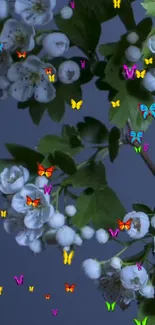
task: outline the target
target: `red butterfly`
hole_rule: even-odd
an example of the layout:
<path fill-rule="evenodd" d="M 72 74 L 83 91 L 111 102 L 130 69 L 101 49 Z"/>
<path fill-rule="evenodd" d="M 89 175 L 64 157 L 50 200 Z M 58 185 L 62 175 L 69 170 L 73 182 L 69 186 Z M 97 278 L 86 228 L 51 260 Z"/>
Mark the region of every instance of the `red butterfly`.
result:
<path fill-rule="evenodd" d="M 55 168 L 55 166 L 52 166 L 48 168 L 44 168 L 44 166 L 38 163 L 38 172 L 37 172 L 39 176 L 47 175 L 45 176 L 48 178 L 50 178 L 52 175 Z"/>
<path fill-rule="evenodd" d="M 37 207 L 39 205 L 40 201 L 40 199 L 37 199 L 33 200 L 28 196 L 26 196 L 26 203 L 28 206 L 33 205 L 31 206 Z"/>
<path fill-rule="evenodd" d="M 48 300 L 50 299 L 51 295 L 49 294 L 45 294 L 45 299 Z"/>
<path fill-rule="evenodd" d="M 65 291 L 68 292 L 72 292 L 70 293 L 74 292 L 75 286 L 77 285 L 74 284 L 70 285 L 67 283 L 65 283 Z"/>
<path fill-rule="evenodd" d="M 118 226 L 120 230 L 130 230 L 131 226 L 132 219 L 130 219 L 126 222 L 125 223 L 119 219 L 117 219 Z"/>
<path fill-rule="evenodd" d="M 23 52 L 16 52 L 18 56 L 18 58 L 23 58 L 21 57 L 26 58 L 26 52 L 21 53 Z"/>
<path fill-rule="evenodd" d="M 52 68 L 45 68 L 46 74 L 48 75 L 52 74 Z"/>

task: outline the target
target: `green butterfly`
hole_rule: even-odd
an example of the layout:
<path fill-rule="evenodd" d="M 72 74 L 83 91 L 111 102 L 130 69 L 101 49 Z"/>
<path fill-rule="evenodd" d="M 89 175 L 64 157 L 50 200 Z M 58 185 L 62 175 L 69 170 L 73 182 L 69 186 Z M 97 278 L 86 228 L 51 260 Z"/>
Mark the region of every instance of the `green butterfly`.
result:
<path fill-rule="evenodd" d="M 113 302 L 111 305 L 109 302 L 106 302 L 106 304 L 108 311 L 114 311 L 116 303 L 117 302 Z M 145 323 L 144 325 L 146 325 Z M 143 324 L 142 323 L 142 325 L 143 325 Z"/>
<path fill-rule="evenodd" d="M 142 320 L 144 321 L 140 321 L 136 319 L 133 319 L 133 321 L 134 321 L 136 325 L 146 325 L 148 320 L 148 317 L 146 317 Z"/>
<path fill-rule="evenodd" d="M 140 147 L 136 148 L 138 147 L 134 147 L 134 148 L 137 153 L 139 152 L 140 154 L 141 150 L 141 145 Z"/>

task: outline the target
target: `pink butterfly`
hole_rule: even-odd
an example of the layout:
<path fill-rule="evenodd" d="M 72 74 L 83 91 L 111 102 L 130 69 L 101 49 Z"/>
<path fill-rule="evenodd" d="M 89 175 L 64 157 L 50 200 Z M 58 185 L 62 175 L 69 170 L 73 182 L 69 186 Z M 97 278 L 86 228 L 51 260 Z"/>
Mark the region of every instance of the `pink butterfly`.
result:
<path fill-rule="evenodd" d="M 136 262 L 137 268 L 138 266 L 138 271 L 142 270 L 142 263 L 140 263 Z"/>
<path fill-rule="evenodd" d="M 23 285 L 23 275 L 20 275 L 19 280 L 17 276 L 14 276 L 15 282 L 16 280 L 17 285 Z"/>
<path fill-rule="evenodd" d="M 70 5 L 73 10 L 75 8 L 75 4 L 74 1 L 70 1 Z"/>
<path fill-rule="evenodd" d="M 83 68 L 85 68 L 85 60 L 80 60 L 81 66 Z"/>
<path fill-rule="evenodd" d="M 58 309 L 52 309 L 52 312 L 53 316 L 57 316 L 58 312 Z"/>
<path fill-rule="evenodd" d="M 136 70 L 136 65 L 134 65 L 130 68 L 125 65 L 123 65 L 123 68 L 125 72 L 127 80 L 128 79 L 134 79 Z"/>
<path fill-rule="evenodd" d="M 112 237 L 117 237 L 118 233 L 119 233 L 119 229 L 116 229 L 114 232 L 111 228 L 107 230 L 110 232 L 110 233 Z"/>

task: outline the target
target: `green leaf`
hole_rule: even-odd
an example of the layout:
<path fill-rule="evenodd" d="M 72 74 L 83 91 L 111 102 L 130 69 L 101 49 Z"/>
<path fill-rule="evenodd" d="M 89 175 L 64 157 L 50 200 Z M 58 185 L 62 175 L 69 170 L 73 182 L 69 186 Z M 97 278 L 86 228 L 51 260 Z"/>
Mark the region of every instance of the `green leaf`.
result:
<path fill-rule="evenodd" d="M 155 8 L 154 3 L 155 5 L 154 0 L 144 0 L 144 2 L 140 4 L 142 5 L 145 10 L 146 8 L 146 14 L 150 16 L 155 16 Z"/>
<path fill-rule="evenodd" d="M 84 147 L 81 140 L 79 133 L 75 127 L 72 127 L 68 125 L 63 125 L 61 136 L 63 139 L 70 143 L 71 147 L 74 148 L 78 147 L 80 146 L 81 148 Z"/>
<path fill-rule="evenodd" d="M 98 63 L 97 61 L 96 67 L 94 73 L 95 76 L 103 77 L 104 75 L 104 71 L 107 64 L 107 62 L 103 61 L 99 61 Z"/>
<path fill-rule="evenodd" d="M 45 155 L 53 154 L 56 151 L 60 151 L 69 154 L 74 155 L 80 151 L 82 150 L 81 146 L 79 146 L 75 148 L 71 147 L 71 145 L 69 142 L 62 138 L 55 135 L 47 135 L 40 140 L 37 148 L 39 152 Z"/>
<path fill-rule="evenodd" d="M 81 168 L 71 177 L 70 177 L 63 181 L 63 185 L 65 186 L 67 185 L 71 185 L 75 187 L 87 187 L 95 189 L 103 189 L 107 183 L 106 178 L 105 168 L 103 164 L 101 163 L 90 162 L 87 166 Z"/>
<path fill-rule="evenodd" d="M 40 163 L 43 161 L 44 157 L 42 154 L 35 151 L 29 148 L 15 144 L 8 143 L 4 145 L 8 151 L 13 157 L 15 160 L 15 164 L 16 162 L 20 162 L 22 161 L 30 171 L 35 172 L 37 171 L 37 163 L 40 162 Z"/>
<path fill-rule="evenodd" d="M 149 253 L 151 248 L 152 248 L 152 243 L 148 243 L 150 244 L 146 244 L 142 250 L 136 254 L 127 258 L 124 258 L 123 261 L 124 262 L 128 264 L 131 264 L 132 265 L 136 263 L 137 262 L 144 262 L 146 258 Z M 135 243 L 135 240 L 134 241 Z"/>
<path fill-rule="evenodd" d="M 146 315 L 148 318 L 148 320 L 147 325 L 154 325 L 155 323 L 155 312 L 154 303 L 154 299 L 143 299 L 139 301 L 141 302 L 140 303 L 138 307 L 138 319 L 142 320 L 141 321 L 145 319 Z"/>
<path fill-rule="evenodd" d="M 137 25 L 136 30 L 137 31 L 140 38 L 140 41 L 143 42 L 144 42 L 146 38 L 147 38 L 149 33 L 151 32 L 152 24 L 152 19 L 150 17 L 146 17 L 148 18 L 145 18 Z"/>
<path fill-rule="evenodd" d="M 54 156 L 55 164 L 60 167 L 61 170 L 70 175 L 73 175 L 77 170 L 76 165 L 73 159 L 67 154 L 59 151 L 55 151 L 54 154 Z"/>
<path fill-rule="evenodd" d="M 105 188 L 99 191 L 91 191 L 88 189 L 81 194 L 77 200 L 77 213 L 72 219 L 74 225 L 81 228 L 86 225 L 91 221 L 96 229 L 102 228 L 107 229 L 116 227 L 116 220 L 117 216 L 123 217 L 126 213 L 124 208 L 121 203 L 112 189 L 105 185 Z"/>
<path fill-rule="evenodd" d="M 133 206 L 132 207 L 134 211 L 139 212 L 143 212 L 147 214 L 152 214 L 153 213 L 152 209 L 151 209 L 147 206 L 143 204 L 135 203 L 131 205 Z"/>
<path fill-rule="evenodd" d="M 109 147 L 109 153 L 110 161 L 113 162 L 114 162 L 114 161 L 118 154 L 119 148 L 120 131 L 117 127 L 113 127 L 110 132 L 109 135 L 108 143 Z"/>
<path fill-rule="evenodd" d="M 108 131 L 105 125 L 103 124 L 98 120 L 94 118 L 90 117 L 84 117 L 84 122 L 79 122 L 77 125 L 77 129 L 81 137 L 82 138 L 86 141 L 88 141 L 92 143 L 103 143 L 107 140 L 108 136 Z"/>
<path fill-rule="evenodd" d="M 104 57 L 113 55 L 115 52 L 118 46 L 118 42 L 112 42 L 114 43 L 101 44 L 99 47 L 99 51 L 100 55 L 104 56 Z"/>
<path fill-rule="evenodd" d="M 40 122 L 43 116 L 46 109 L 45 105 L 44 103 L 40 103 L 34 100 L 35 99 L 31 99 L 25 102 L 19 102 L 18 105 L 18 109 L 24 109 L 29 108 L 29 113 L 32 120 L 35 125 L 39 125 Z"/>
<path fill-rule="evenodd" d="M 56 90 L 60 98 L 64 99 L 65 102 L 69 105 L 71 105 L 71 99 L 73 99 L 77 102 L 81 100 L 82 98 L 82 92 L 79 80 L 78 81 L 71 84 L 59 84 L 56 86 Z"/>
<path fill-rule="evenodd" d="M 60 93 L 57 93 L 56 98 L 49 103 L 47 104 L 46 105 L 48 113 L 48 114 L 52 120 L 56 122 L 60 122 L 62 119 L 64 115 L 65 111 L 65 104 L 64 99 L 58 94 Z"/>

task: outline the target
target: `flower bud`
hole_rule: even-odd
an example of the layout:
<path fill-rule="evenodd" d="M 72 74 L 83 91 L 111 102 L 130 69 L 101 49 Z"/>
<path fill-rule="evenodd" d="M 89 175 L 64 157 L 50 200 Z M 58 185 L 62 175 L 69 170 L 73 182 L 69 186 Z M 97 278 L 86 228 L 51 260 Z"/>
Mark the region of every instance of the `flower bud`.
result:
<path fill-rule="evenodd" d="M 123 263 L 121 259 L 118 257 L 113 257 L 110 262 L 111 265 L 114 269 L 119 270 L 121 269 Z"/>
<path fill-rule="evenodd" d="M 36 176 L 35 185 L 39 188 L 43 188 L 45 187 L 43 186 L 48 184 L 48 179 L 44 176 L 38 176 L 37 178 Z"/>
<path fill-rule="evenodd" d="M 140 49 L 138 47 L 134 46 L 130 45 L 132 46 L 129 46 L 125 52 L 125 55 L 126 59 L 130 62 L 134 62 L 132 63 L 139 61 L 141 57 L 142 54 L 141 53 Z"/>
<path fill-rule="evenodd" d="M 139 37 L 137 33 L 136 32 L 132 32 L 128 34 L 126 38 L 128 42 L 128 43 L 133 44 L 135 44 L 139 39 Z"/>

